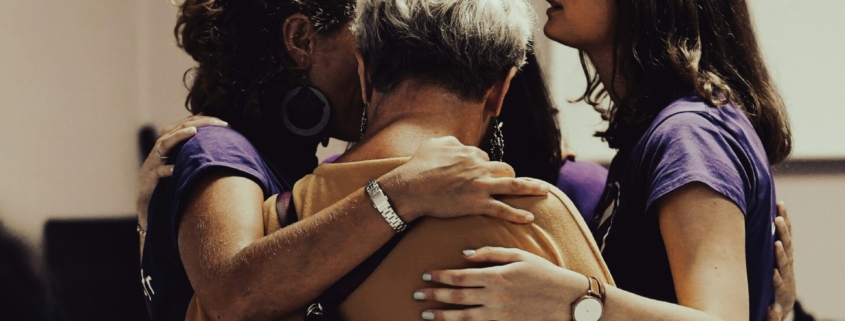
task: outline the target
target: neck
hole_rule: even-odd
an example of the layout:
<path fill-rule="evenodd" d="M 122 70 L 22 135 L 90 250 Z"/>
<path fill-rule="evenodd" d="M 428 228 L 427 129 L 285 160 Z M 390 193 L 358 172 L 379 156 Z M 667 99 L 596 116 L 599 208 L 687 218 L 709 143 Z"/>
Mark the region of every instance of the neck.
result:
<path fill-rule="evenodd" d="M 595 67 L 603 86 L 607 89 L 611 99 L 617 106 L 621 101 L 620 97 L 625 97 L 625 83 L 623 79 L 619 74 L 619 70 L 618 69 L 614 75 L 614 64 L 613 45 L 609 45 L 585 51 L 590 61 Z"/>
<path fill-rule="evenodd" d="M 446 136 L 455 136 L 463 145 L 478 146 L 491 116 L 484 111 L 484 103 L 465 100 L 439 87 L 413 80 L 408 80 L 403 82 L 389 94 L 374 93 L 368 112 L 368 125 L 364 137 L 339 160 L 342 161 L 355 161 L 395 157 L 410 156 L 428 139 Z"/>

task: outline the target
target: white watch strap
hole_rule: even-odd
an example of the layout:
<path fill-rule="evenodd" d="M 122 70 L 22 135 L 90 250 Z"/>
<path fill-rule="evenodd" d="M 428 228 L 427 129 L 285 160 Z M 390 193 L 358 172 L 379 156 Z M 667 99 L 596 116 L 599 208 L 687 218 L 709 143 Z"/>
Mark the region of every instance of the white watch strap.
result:
<path fill-rule="evenodd" d="M 365 188 L 372 201 L 374 206 L 395 232 L 399 233 L 407 229 L 407 224 L 402 220 L 391 206 L 388 198 L 375 180 L 371 180 Z"/>

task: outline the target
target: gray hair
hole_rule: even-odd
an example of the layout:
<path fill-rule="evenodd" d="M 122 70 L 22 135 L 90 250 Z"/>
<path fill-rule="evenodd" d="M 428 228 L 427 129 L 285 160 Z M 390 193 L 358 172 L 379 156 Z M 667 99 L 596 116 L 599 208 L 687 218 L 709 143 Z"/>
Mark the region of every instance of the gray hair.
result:
<path fill-rule="evenodd" d="M 386 93 L 394 89 L 397 84 L 411 77 L 437 84 L 465 99 L 481 100 L 489 89 L 513 67 L 524 66 L 536 22 L 536 14 L 526 0 L 359 0 L 351 29 L 356 38 L 357 45 L 370 69 L 375 90 Z"/>

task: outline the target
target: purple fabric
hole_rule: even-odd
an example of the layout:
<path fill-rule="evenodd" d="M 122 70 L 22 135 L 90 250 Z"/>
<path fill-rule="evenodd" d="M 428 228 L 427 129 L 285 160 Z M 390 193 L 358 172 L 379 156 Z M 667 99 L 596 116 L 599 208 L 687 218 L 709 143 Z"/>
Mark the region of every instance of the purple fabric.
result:
<path fill-rule="evenodd" d="M 767 309 L 774 300 L 772 278 L 774 264 L 773 249 L 774 236 L 773 221 L 776 216 L 775 192 L 772 172 L 763 146 L 752 125 L 742 111 L 730 105 L 717 108 L 706 104 L 696 97 L 686 97 L 675 102 L 660 113 L 635 146 L 620 151 L 611 164 L 607 187 L 599 207 L 605 211 L 593 218 L 591 225 L 604 257 L 619 287 L 651 298 L 677 303 L 672 276 L 659 227 L 655 203 L 664 195 L 684 185 L 697 182 L 705 184 L 735 203 L 745 217 L 745 246 L 751 320 L 764 320 Z"/>
<path fill-rule="evenodd" d="M 608 173 L 607 169 L 596 163 L 587 162 L 565 159 L 559 172 L 559 176 L 556 186 L 570 198 L 583 217 L 586 222 L 590 222 L 596 207 L 603 193 Z"/>
<path fill-rule="evenodd" d="M 232 175 L 241 176 L 252 180 L 260 186 L 266 199 L 273 195 L 290 189 L 290 185 L 286 184 L 282 177 L 277 176 L 249 141 L 238 132 L 224 127 L 211 126 L 198 128 L 198 132 L 180 148 L 171 153 L 171 161 L 176 160 L 172 177 L 162 180 L 156 188 L 150 202 L 148 214 L 148 228 L 141 266 L 142 282 L 147 298 L 147 305 L 152 320 L 184 320 L 189 301 L 194 293 L 182 264 L 177 241 L 179 224 L 184 206 L 198 182 L 208 175 L 212 169 L 228 171 Z"/>
<path fill-rule="evenodd" d="M 331 156 L 325 159 L 322 163 L 332 163 L 338 159 L 342 154 L 336 154 L 338 155 Z"/>

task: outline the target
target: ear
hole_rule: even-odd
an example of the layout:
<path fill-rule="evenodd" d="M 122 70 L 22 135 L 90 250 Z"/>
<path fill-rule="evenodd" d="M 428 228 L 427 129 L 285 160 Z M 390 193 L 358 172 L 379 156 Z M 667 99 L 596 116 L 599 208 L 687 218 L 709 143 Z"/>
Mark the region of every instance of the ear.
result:
<path fill-rule="evenodd" d="M 317 34 L 307 17 L 300 13 L 292 15 L 285 20 L 282 26 L 282 40 L 290 57 L 295 63 L 298 69 L 307 70 L 311 68 L 313 62 L 312 59 L 314 52 L 314 46 L 313 37 Z"/>
<path fill-rule="evenodd" d="M 356 49 L 356 58 L 358 62 L 358 71 L 360 83 L 361 84 L 362 100 L 367 103 L 370 103 L 372 98 L 373 90 L 372 82 L 369 71 L 362 54 L 360 50 Z"/>
<path fill-rule="evenodd" d="M 500 114 L 504 99 L 509 89 L 512 80 L 516 74 L 517 70 L 517 67 L 512 67 L 505 77 L 495 82 L 493 87 L 487 95 L 485 102 L 485 112 L 489 114 L 491 117 L 495 117 Z"/>

